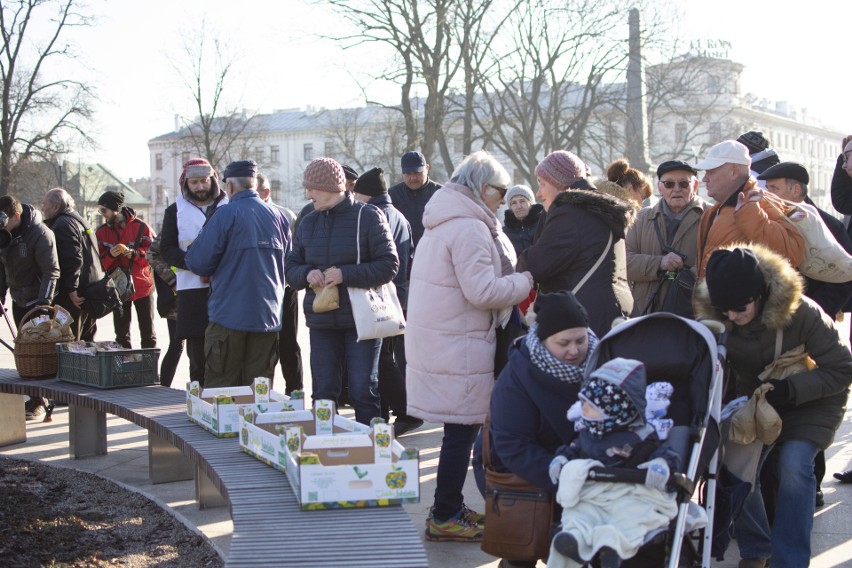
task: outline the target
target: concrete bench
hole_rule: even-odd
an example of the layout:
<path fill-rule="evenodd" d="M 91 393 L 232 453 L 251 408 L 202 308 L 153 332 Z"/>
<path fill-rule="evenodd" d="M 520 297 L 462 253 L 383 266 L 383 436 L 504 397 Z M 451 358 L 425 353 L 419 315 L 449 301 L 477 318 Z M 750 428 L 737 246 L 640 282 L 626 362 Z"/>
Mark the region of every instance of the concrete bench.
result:
<path fill-rule="evenodd" d="M 47 398 L 69 404 L 69 447 L 72 458 L 80 458 L 107 453 L 106 414 L 115 415 L 146 429 L 148 433 L 149 475 L 154 484 L 195 478 L 196 499 L 200 508 L 228 505 L 233 523 L 233 534 L 225 566 L 350 566 L 427 567 L 428 563 L 420 536 L 402 506 L 345 510 L 301 511 L 285 475 L 242 452 L 236 438 L 219 439 L 189 421 L 186 415 L 185 394 L 178 390 L 157 386 L 104 390 L 55 380 L 22 380 L 12 369 L 0 369 L 0 446 L 24 442 L 26 437 L 23 395 Z"/>

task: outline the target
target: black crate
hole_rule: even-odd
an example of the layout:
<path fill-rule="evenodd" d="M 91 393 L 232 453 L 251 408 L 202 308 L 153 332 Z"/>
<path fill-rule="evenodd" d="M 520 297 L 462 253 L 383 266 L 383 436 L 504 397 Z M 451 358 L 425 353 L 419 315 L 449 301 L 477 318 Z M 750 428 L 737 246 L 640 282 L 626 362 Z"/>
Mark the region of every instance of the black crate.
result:
<path fill-rule="evenodd" d="M 160 349 L 132 349 L 108 352 L 100 351 L 92 355 L 70 352 L 66 344 L 61 343 L 56 346 L 58 359 L 57 378 L 63 381 L 92 386 L 98 388 L 114 388 L 142 386 L 159 384 L 158 365 Z"/>

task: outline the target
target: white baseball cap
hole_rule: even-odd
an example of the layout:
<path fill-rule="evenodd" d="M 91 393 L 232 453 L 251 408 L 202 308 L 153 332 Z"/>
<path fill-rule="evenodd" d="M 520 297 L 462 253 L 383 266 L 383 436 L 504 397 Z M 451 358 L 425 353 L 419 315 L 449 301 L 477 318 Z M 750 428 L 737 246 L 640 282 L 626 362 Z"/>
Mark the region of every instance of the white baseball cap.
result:
<path fill-rule="evenodd" d="M 751 161 L 748 149 L 745 145 L 735 140 L 726 140 L 710 148 L 705 157 L 700 163 L 696 164 L 695 169 L 700 170 L 708 170 L 717 168 L 725 164 L 736 164 L 750 166 Z"/>

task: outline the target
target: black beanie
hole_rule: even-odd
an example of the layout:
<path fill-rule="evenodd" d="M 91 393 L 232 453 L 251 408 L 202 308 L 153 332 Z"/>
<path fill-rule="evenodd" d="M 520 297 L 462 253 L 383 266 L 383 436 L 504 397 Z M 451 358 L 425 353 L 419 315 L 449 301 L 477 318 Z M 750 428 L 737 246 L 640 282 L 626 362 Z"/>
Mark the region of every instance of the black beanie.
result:
<path fill-rule="evenodd" d="M 99 198 L 98 203 L 99 205 L 116 212 L 120 211 L 124 203 L 124 194 L 120 192 L 107 191 Z"/>
<path fill-rule="evenodd" d="M 741 143 L 747 147 L 750 155 L 753 155 L 767 149 L 769 146 L 769 141 L 764 137 L 762 132 L 756 131 L 749 131 L 737 137 L 737 141 Z"/>
<path fill-rule="evenodd" d="M 353 191 L 361 194 L 375 197 L 384 194 L 388 192 L 386 183 L 382 168 L 374 168 L 363 173 L 357 180 L 354 186 Z"/>
<path fill-rule="evenodd" d="M 542 293 L 537 296 L 534 303 L 534 310 L 536 314 L 535 321 L 538 325 L 537 334 L 540 340 L 544 340 L 552 335 L 567 329 L 582 327 L 588 327 L 588 315 L 585 309 L 579 302 L 573 293 L 569 291 L 561 291 L 550 293 Z"/>
<path fill-rule="evenodd" d="M 357 171 L 352 167 L 343 163 L 341 166 L 344 172 L 345 179 L 349 181 L 353 181 L 358 179 L 359 175 Z"/>
<path fill-rule="evenodd" d="M 706 270 L 706 282 L 712 306 L 717 309 L 726 310 L 744 306 L 763 295 L 766 289 L 766 285 L 763 274 L 759 267 L 759 261 L 752 250 L 747 248 L 736 248 L 732 250 L 719 249 L 713 252 L 710 257 Z"/>

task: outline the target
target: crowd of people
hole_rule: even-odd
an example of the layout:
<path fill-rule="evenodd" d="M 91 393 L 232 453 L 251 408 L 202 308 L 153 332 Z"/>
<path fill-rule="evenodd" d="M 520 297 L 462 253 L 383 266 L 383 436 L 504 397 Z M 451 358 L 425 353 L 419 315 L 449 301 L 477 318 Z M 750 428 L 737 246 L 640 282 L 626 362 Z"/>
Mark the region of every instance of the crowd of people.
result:
<path fill-rule="evenodd" d="M 430 422 L 443 425 L 435 494 L 424 533 L 428 540 L 480 542 L 487 519 L 464 503 L 463 487 L 472 456 L 477 483 L 484 494 L 482 425 L 488 421 L 488 463 L 498 471 L 510 472 L 554 495 L 561 467 L 573 456 L 606 454 L 601 435 L 628 430 L 627 438 L 649 429 L 631 385 L 629 412 L 606 397 L 602 389 L 627 388 L 622 382 L 645 373 L 638 361 L 590 380 L 586 359 L 617 319 L 659 311 L 718 318 L 728 326 L 732 391 L 749 397 L 759 384 L 758 375 L 782 353 L 802 345 L 816 366 L 771 383 L 766 399 L 784 420 L 781 437 L 761 453 L 762 471 L 734 524 L 743 567 L 807 565 L 813 510 L 822 503 L 823 456 L 842 420 L 852 375 L 852 356 L 833 326 L 837 315 L 852 308 L 852 284 L 805 278 L 796 270 L 807 251 L 804 237 L 767 196 L 815 206 L 808 196 L 809 172 L 800 164 L 782 161 L 759 131 L 713 145 L 697 165 L 675 159 L 658 164 L 655 196 L 648 176 L 620 158 L 597 179 L 579 156 L 563 149 L 547 154 L 535 168 L 537 191 L 518 183 L 492 155 L 480 150 L 464 158 L 443 186 L 433 181 L 425 155 L 412 150 L 401 157 L 402 182 L 389 188 L 381 167 L 361 173 L 326 156 L 306 166 L 302 182 L 309 202 L 298 215 L 271 202 L 269 182 L 252 160 L 233 161 L 220 173 L 204 159 L 187 160 L 178 181 L 180 194 L 166 210 L 159 236 L 125 204 L 121 192 L 104 192 L 97 204 L 104 223 L 93 231 L 75 209 L 73 198 L 61 187 L 47 191 L 40 212 L 10 196 L 0 197 L 0 291 L 12 297 L 11 310 L 17 325 L 33 307 L 60 304 L 74 316 L 76 336 L 93 340 L 98 316 L 87 307 L 93 286 L 111 274 L 123 273 L 133 291 L 114 308 L 115 342 L 130 348 L 131 310 L 135 310 L 143 348 L 156 346 L 155 310 L 168 319 L 169 347 L 162 360 L 161 384 L 171 386 L 181 353 L 188 354 L 190 379 L 209 387 L 249 385 L 256 376 L 272 377 L 280 360 L 286 393 L 303 388 L 301 350 L 296 339 L 299 290 L 309 337 L 313 397 L 351 404 L 359 423 L 392 416 L 399 436 Z M 348 288 L 376 288 L 392 282 L 407 320 L 404 336 L 359 340 Z M 839 244 L 852 253 L 852 137 L 845 138 L 831 186 L 832 203 L 846 223 L 819 209 L 820 217 Z M 647 471 L 646 486 L 664 491 L 670 461 L 650 461 L 634 465 Z M 555 550 L 576 557 L 575 538 L 563 530 Z M 501 566 L 534 566 L 537 558 L 506 558 Z M 575 428 L 565 416 L 580 401 L 583 410 Z M 699 197 L 699 171 L 709 199 Z M 852 482 L 852 471 L 835 474 L 843 482 Z"/>

